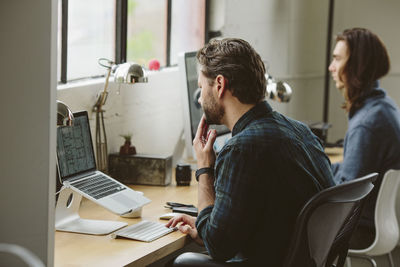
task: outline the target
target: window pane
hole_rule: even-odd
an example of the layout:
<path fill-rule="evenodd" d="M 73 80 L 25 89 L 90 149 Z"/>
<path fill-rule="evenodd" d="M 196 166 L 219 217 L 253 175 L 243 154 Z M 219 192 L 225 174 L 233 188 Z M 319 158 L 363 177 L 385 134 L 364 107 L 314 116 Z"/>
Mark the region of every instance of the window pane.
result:
<path fill-rule="evenodd" d="M 172 0 L 171 34 L 171 65 L 177 64 L 178 59 L 178 55 L 180 52 L 195 51 L 201 48 L 205 42 L 205 19 L 206 9 L 205 0 L 187 1 L 189 0 Z"/>
<path fill-rule="evenodd" d="M 127 37 L 127 61 L 132 61 L 142 65 L 147 66 L 149 61 L 154 58 L 158 60 L 163 67 L 166 63 L 166 52 L 167 18 L 167 0 L 128 0 L 128 14 Z"/>
<path fill-rule="evenodd" d="M 111 60 L 115 60 L 115 11 L 116 5 L 115 1 L 107 0 L 69 0 L 68 13 L 68 49 L 67 72 L 68 80 L 80 78 L 96 76 L 105 74 L 105 69 L 98 64 L 98 58 L 106 58 Z"/>

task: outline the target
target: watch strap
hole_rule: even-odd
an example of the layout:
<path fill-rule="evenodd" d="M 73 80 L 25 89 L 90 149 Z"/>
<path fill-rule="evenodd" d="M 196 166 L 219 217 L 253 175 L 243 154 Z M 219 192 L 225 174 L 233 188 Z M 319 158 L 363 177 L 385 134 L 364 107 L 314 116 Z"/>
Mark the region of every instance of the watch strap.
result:
<path fill-rule="evenodd" d="M 195 177 L 197 182 L 199 181 L 199 176 L 206 173 L 210 175 L 210 176 L 214 176 L 214 168 L 212 167 L 205 167 L 203 168 L 197 169 L 195 173 Z"/>

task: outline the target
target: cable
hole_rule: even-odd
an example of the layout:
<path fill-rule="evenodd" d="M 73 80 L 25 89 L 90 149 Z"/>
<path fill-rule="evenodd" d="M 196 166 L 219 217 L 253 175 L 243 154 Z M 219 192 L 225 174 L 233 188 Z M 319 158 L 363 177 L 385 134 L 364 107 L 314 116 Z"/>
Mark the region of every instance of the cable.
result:
<path fill-rule="evenodd" d="M 59 191 L 55 193 L 55 197 L 56 196 L 64 189 L 60 189 Z"/>

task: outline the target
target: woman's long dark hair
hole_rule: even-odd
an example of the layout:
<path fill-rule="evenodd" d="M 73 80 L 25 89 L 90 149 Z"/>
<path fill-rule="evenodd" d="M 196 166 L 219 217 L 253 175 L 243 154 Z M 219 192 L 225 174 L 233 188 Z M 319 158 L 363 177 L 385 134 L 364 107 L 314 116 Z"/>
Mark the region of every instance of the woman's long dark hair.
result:
<path fill-rule="evenodd" d="M 390 68 L 390 60 L 385 46 L 378 36 L 366 29 L 362 28 L 352 28 L 344 31 L 336 36 L 336 41 L 345 41 L 347 45 L 349 57 L 344 67 L 338 77 L 344 77 L 345 85 L 347 92 L 347 99 L 348 103 L 344 106 L 348 111 L 356 109 L 362 106 L 366 96 L 371 92 L 374 82 L 387 74 Z"/>

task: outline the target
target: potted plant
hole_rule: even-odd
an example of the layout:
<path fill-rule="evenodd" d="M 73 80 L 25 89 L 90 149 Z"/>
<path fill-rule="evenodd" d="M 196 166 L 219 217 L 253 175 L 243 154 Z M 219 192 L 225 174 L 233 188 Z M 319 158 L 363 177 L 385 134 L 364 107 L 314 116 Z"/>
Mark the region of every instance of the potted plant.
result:
<path fill-rule="evenodd" d="M 119 135 L 125 139 L 125 143 L 120 147 L 120 155 L 135 155 L 136 153 L 136 149 L 135 147 L 131 145 L 131 140 L 132 134 L 127 134 L 123 135 Z"/>

